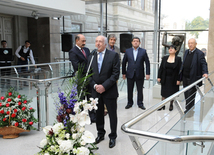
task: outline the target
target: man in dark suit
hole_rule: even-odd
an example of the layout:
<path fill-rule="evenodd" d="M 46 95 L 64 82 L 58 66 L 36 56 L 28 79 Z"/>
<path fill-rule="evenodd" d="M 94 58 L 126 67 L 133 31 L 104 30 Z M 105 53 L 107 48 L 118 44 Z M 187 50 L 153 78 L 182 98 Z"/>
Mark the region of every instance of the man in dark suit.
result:
<path fill-rule="evenodd" d="M 183 82 L 183 86 L 185 87 L 193 83 L 201 78 L 202 78 L 202 76 L 207 78 L 208 76 L 208 70 L 206 61 L 204 57 L 204 53 L 200 50 L 196 48 L 197 43 L 195 39 L 193 38 L 191 39 L 189 39 L 188 43 L 189 49 L 185 51 L 184 58 L 180 71 L 180 73 L 182 76 Z M 196 87 L 193 87 L 184 93 L 186 102 L 186 108 L 185 113 L 186 113 L 194 106 L 196 91 Z M 202 82 L 200 82 L 198 84 L 199 88 L 202 84 Z"/>
<path fill-rule="evenodd" d="M 132 41 L 132 45 L 133 47 L 126 50 L 123 60 L 122 65 L 122 69 L 123 79 L 127 78 L 127 83 L 128 99 L 128 103 L 125 109 L 128 109 L 132 107 L 133 103 L 133 91 L 135 81 L 136 83 L 138 93 L 137 96 L 137 101 L 138 107 L 144 110 L 147 109 L 144 107 L 143 98 L 143 87 L 145 74 L 144 71 L 144 61 L 146 65 L 146 79 L 148 80 L 150 77 L 150 62 L 147 53 L 145 49 L 139 47 L 140 43 L 140 39 L 137 37 L 133 37 Z M 128 61 L 128 66 L 126 70 L 126 65 Z"/>
<path fill-rule="evenodd" d="M 87 66 L 88 58 L 90 54 L 90 50 L 89 49 L 85 47 L 86 41 L 85 36 L 81 34 L 78 34 L 75 38 L 76 45 L 69 51 L 69 59 L 73 65 L 74 73 L 75 74 L 77 70 L 81 67 L 83 76 L 85 76 L 85 75 L 87 71 Z M 96 115 L 94 110 L 90 111 L 89 112 L 89 113 L 91 120 L 92 123 L 96 122 Z M 91 90 L 89 86 L 86 87 L 88 93 L 90 93 L 90 89 Z M 87 95 L 87 100 L 89 100 L 90 96 L 90 94 Z M 85 99 L 85 96 L 83 96 L 82 99 Z"/>
<path fill-rule="evenodd" d="M 78 67 L 82 67 L 83 69 L 83 73 L 84 75 L 87 71 L 87 59 L 90 54 L 90 50 L 88 48 L 84 47 L 86 43 L 86 40 L 84 35 L 80 34 L 78 34 L 75 38 L 76 45 L 69 51 L 69 59 L 72 63 L 74 71 L 74 74 L 77 70 L 78 72 Z"/>
<path fill-rule="evenodd" d="M 109 143 L 109 148 L 113 148 L 116 144 L 117 130 L 117 103 L 118 91 L 116 82 L 119 78 L 120 70 L 120 63 L 118 54 L 116 52 L 106 49 L 107 43 L 107 38 L 103 36 L 97 36 L 95 45 L 97 48 L 97 52 L 93 52 L 95 53 L 89 57 L 88 63 L 88 65 L 92 59 L 92 63 L 90 67 L 93 74 L 90 78 L 90 85 L 93 89 L 92 90 L 92 97 L 94 98 L 98 98 L 98 108 L 96 112 L 96 126 L 98 133 L 95 143 L 98 143 L 103 140 L 106 132 L 104 128 L 104 105 L 105 103 L 109 114 L 110 122 L 110 126 L 111 132 L 109 135 L 110 140 Z"/>

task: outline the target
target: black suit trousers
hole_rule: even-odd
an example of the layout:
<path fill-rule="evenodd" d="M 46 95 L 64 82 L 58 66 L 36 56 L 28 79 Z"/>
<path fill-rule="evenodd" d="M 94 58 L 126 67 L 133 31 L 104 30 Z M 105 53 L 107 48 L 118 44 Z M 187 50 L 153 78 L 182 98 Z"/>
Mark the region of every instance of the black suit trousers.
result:
<path fill-rule="evenodd" d="M 143 103 L 143 89 L 144 79 L 137 79 L 135 73 L 134 76 L 132 79 L 128 78 L 127 79 L 127 84 L 128 100 L 128 105 L 133 105 L 133 92 L 134 84 L 136 81 L 137 93 L 137 102 L 138 106 L 142 105 Z"/>
<path fill-rule="evenodd" d="M 112 139 L 116 139 L 117 135 L 117 98 L 103 98 L 103 97 L 101 94 L 100 97 L 98 101 L 98 108 L 96 112 L 96 125 L 98 133 L 98 136 L 104 136 L 106 132 L 104 128 L 104 105 L 105 103 L 108 111 L 108 113 L 110 120 L 110 125 L 111 133 L 109 134 L 109 138 Z"/>
<path fill-rule="evenodd" d="M 194 105 L 196 93 L 197 90 L 195 86 L 185 92 L 184 94 L 186 102 L 186 111 L 189 111 Z M 189 85 L 190 85 L 190 79 L 185 77 L 183 77 L 183 86 L 185 87 Z"/>

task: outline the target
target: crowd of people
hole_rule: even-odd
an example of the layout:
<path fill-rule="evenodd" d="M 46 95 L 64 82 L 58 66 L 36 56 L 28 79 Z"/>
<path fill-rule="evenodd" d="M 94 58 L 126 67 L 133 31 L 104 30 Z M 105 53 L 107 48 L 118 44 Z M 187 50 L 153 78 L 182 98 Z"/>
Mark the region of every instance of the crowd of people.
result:
<path fill-rule="evenodd" d="M 133 98 L 133 91 L 134 85 L 136 82 L 137 92 L 137 104 L 140 109 L 145 110 L 146 108 L 143 102 L 143 91 L 144 79 L 150 80 L 150 61 L 146 49 L 140 48 L 140 38 L 136 37 L 131 38 L 132 47 L 126 50 L 122 59 L 119 48 L 115 45 L 117 38 L 115 34 L 110 34 L 107 39 L 105 36 L 101 36 L 96 37 L 95 44 L 96 49 L 92 53 L 86 46 L 86 39 L 84 35 L 78 34 L 75 38 L 75 45 L 69 52 L 69 59 L 71 62 L 74 70 L 74 74 L 81 68 L 83 77 L 89 70 L 92 75 L 89 79 L 89 84 L 86 89 L 90 92 L 90 96 L 85 96 L 88 97 L 98 98 L 98 109 L 91 114 L 91 121 L 96 123 L 97 133 L 96 143 L 99 143 L 104 140 L 105 134 L 106 132 L 104 128 L 105 124 L 104 117 L 108 114 L 110 122 L 110 127 L 111 131 L 109 134 L 109 148 L 113 148 L 116 144 L 117 132 L 117 98 L 119 97 L 117 83 L 120 73 L 120 67 L 122 63 L 122 76 L 124 80 L 127 79 L 127 104 L 124 109 L 128 109 L 132 107 L 134 103 Z M 163 57 L 158 72 L 157 81 L 161 83 L 161 92 L 162 100 L 179 91 L 179 86 L 183 80 L 183 87 L 186 87 L 202 77 L 208 77 L 208 69 L 204 53 L 196 47 L 197 43 L 195 39 L 191 38 L 188 42 L 189 49 L 186 50 L 184 54 L 183 63 L 180 57 L 175 53 L 178 52 L 176 45 L 169 45 L 169 55 Z M 28 56 L 34 65 L 35 63 L 32 50 L 30 48 L 30 41 L 26 40 L 24 45 L 17 48 L 15 54 L 18 59 L 18 65 L 26 65 Z M 196 88 L 195 86 L 184 93 L 186 101 L 186 107 L 185 114 L 194 106 L 194 101 L 196 92 Z M 4 40 L 1 41 L 2 48 L 7 48 L 7 42 Z M 25 67 L 17 69 L 20 73 L 28 69 Z M 169 109 L 171 112 L 173 109 L 173 101 L 171 101 Z M 165 110 L 165 106 L 164 106 L 157 110 Z M 200 82 L 198 86 L 203 85 Z"/>
<path fill-rule="evenodd" d="M 137 92 L 137 104 L 140 109 L 145 110 L 146 108 L 143 102 L 143 91 L 144 79 L 150 80 L 150 61 L 146 49 L 140 48 L 140 38 L 136 37 L 132 37 L 132 47 L 126 50 L 122 60 L 121 57 L 120 51 L 116 45 L 115 45 L 117 38 L 114 34 L 110 34 L 107 39 L 105 36 L 97 36 L 95 43 L 96 50 L 91 55 L 87 47 L 85 47 L 86 41 L 85 37 L 81 34 L 80 34 L 75 37 L 76 45 L 69 52 L 70 57 L 69 58 L 72 63 L 75 72 L 78 71 L 78 66 L 84 66 L 84 72 L 89 68 L 92 75 L 90 78 L 90 83 L 88 89 L 92 90 L 91 91 L 90 95 L 94 98 L 98 98 L 98 108 L 94 117 L 96 123 L 97 133 L 96 143 L 99 143 L 104 140 L 105 134 L 106 132 L 104 128 L 104 117 L 108 112 L 111 132 L 109 134 L 109 148 L 113 148 L 116 144 L 117 132 L 117 104 L 118 92 L 117 83 L 120 73 L 120 66 L 122 63 L 122 76 L 124 80 L 127 79 L 127 104 L 124 109 L 128 109 L 132 107 L 134 103 L 133 98 L 133 91 L 134 85 L 136 82 Z M 176 54 L 177 50 L 175 45 L 169 45 L 169 55 L 163 57 L 159 68 L 157 81 L 161 83 L 161 92 L 162 100 L 179 91 L 179 86 L 183 80 L 183 86 L 186 87 L 202 77 L 208 77 L 208 70 L 206 60 L 203 52 L 196 47 L 197 43 L 195 39 L 191 38 L 188 42 L 189 49 L 185 51 L 183 61 Z M 185 114 L 194 106 L 194 100 L 197 88 L 193 87 L 186 92 L 185 91 L 186 107 Z M 171 100 L 169 110 L 173 111 L 173 102 Z M 165 106 L 157 110 L 164 110 Z M 201 82 L 197 85 L 201 86 Z"/>

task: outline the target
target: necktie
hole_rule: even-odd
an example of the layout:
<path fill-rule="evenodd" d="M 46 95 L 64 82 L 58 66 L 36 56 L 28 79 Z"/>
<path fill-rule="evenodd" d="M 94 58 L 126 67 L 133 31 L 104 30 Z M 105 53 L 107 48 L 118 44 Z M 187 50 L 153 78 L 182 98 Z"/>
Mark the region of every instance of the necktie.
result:
<path fill-rule="evenodd" d="M 99 74 L 102 66 L 103 57 L 102 56 L 102 52 L 99 53 L 98 66 L 98 68 Z"/>
<path fill-rule="evenodd" d="M 189 54 L 191 54 L 192 53 L 189 49 Z"/>
<path fill-rule="evenodd" d="M 86 58 L 87 58 L 85 53 L 83 49 L 81 49 L 82 52 L 85 57 Z"/>

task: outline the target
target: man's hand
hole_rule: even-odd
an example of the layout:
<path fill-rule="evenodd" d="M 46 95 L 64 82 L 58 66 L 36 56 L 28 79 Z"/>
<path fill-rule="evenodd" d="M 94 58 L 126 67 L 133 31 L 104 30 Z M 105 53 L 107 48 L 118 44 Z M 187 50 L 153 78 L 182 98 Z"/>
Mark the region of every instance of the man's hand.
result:
<path fill-rule="evenodd" d="M 101 85 L 96 85 L 96 87 L 95 87 L 97 92 L 101 94 L 104 92 L 105 92 L 105 88 Z"/>
<path fill-rule="evenodd" d="M 122 78 L 125 80 L 126 78 L 126 73 L 125 75 L 124 73 Z"/>
<path fill-rule="evenodd" d="M 149 80 L 150 79 L 150 75 L 146 75 L 146 80 Z"/>
<path fill-rule="evenodd" d="M 26 60 L 22 57 L 20 57 L 22 61 L 24 61 Z"/>
<path fill-rule="evenodd" d="M 208 74 L 203 74 L 203 77 L 208 78 Z"/>
<path fill-rule="evenodd" d="M 177 81 L 177 85 L 180 85 L 180 81 Z"/>
<path fill-rule="evenodd" d="M 160 82 L 162 80 L 159 78 L 157 78 L 157 81 Z"/>

